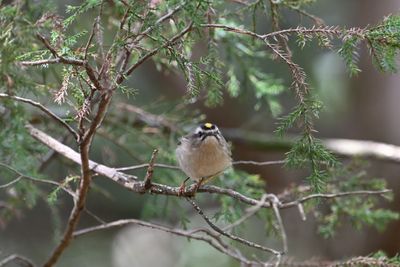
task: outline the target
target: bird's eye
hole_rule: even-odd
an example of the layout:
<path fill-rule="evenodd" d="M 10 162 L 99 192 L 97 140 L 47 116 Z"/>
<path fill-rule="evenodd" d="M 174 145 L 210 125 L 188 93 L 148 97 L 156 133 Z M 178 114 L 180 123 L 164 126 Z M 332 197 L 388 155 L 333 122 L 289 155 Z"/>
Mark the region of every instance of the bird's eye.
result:
<path fill-rule="evenodd" d="M 196 134 L 197 137 L 202 137 L 204 134 L 204 132 L 202 131 L 198 131 Z"/>

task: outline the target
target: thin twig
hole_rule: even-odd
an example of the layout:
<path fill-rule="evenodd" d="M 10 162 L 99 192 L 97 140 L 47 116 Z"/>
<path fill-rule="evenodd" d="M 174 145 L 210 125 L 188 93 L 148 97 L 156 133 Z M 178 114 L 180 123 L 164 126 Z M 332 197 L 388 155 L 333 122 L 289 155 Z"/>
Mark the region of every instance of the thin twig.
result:
<path fill-rule="evenodd" d="M 13 254 L 8 256 L 7 257 L 0 261 L 0 267 L 6 266 L 9 263 L 14 262 L 18 262 L 21 263 L 17 265 L 19 265 L 27 267 L 33 267 L 35 266 L 31 260 L 27 258 L 17 254 Z"/>
<path fill-rule="evenodd" d="M 14 168 L 8 165 L 1 162 L 0 161 L 0 166 L 1 166 L 10 170 L 18 175 L 19 177 L 18 181 L 21 179 L 27 179 L 33 182 L 39 183 L 43 183 L 57 186 L 70 195 L 73 199 L 77 197 L 76 196 L 72 191 L 61 184 L 55 181 L 43 179 L 39 179 L 22 173 Z"/>
<path fill-rule="evenodd" d="M 195 209 L 211 228 L 217 232 L 233 240 L 248 246 L 251 247 L 259 249 L 264 251 L 269 252 L 275 255 L 279 255 L 283 253 L 278 251 L 258 244 L 247 240 L 237 236 L 224 231 L 213 223 L 211 221 L 204 213 L 202 210 L 192 199 L 187 197 L 186 199 Z"/>
<path fill-rule="evenodd" d="M 136 170 L 138 169 L 147 168 L 149 165 L 149 163 L 145 163 L 143 164 L 136 165 L 125 167 L 115 168 L 115 170 L 120 171 Z M 180 170 L 180 167 L 173 165 L 163 164 L 159 163 L 155 163 L 154 166 L 155 167 L 171 169 Z"/>
<path fill-rule="evenodd" d="M 268 194 L 263 194 L 258 204 L 253 207 L 249 208 L 246 214 L 244 215 L 236 221 L 227 226 L 221 229 L 224 231 L 228 231 L 237 226 L 241 224 L 246 220 L 251 217 L 255 214 L 262 208 L 266 201 L 268 196 Z"/>
<path fill-rule="evenodd" d="M 48 50 L 52 53 L 54 57 L 59 59 L 61 64 L 62 63 L 72 65 L 82 66 L 85 65 L 85 61 L 76 59 L 68 58 L 61 56 L 58 53 L 50 44 L 45 37 L 38 33 L 37 36 L 40 41 L 45 45 Z"/>
<path fill-rule="evenodd" d="M 154 49 L 148 53 L 137 60 L 137 62 L 130 67 L 128 69 L 123 75 L 119 75 L 116 81 L 117 84 L 121 84 L 127 76 L 128 76 L 138 67 L 150 58 L 159 52 L 160 50 L 165 48 L 174 44 L 187 33 L 190 32 L 191 29 L 193 25 L 193 22 L 192 22 L 187 26 L 179 33 L 170 39 L 163 45 Z"/>
<path fill-rule="evenodd" d="M 6 98 L 15 100 L 21 102 L 27 103 L 38 108 L 44 112 L 69 131 L 73 136 L 77 141 L 79 137 L 75 130 L 68 124 L 54 113 L 50 110 L 38 102 L 36 102 L 30 99 L 21 97 L 8 95 L 9 94 L 0 93 L 0 98 Z"/>
<path fill-rule="evenodd" d="M 232 165 L 252 165 L 259 166 L 278 165 L 283 164 L 286 162 L 284 160 L 270 161 L 256 161 L 240 160 L 238 161 L 234 161 L 233 160 Z M 135 170 L 149 167 L 149 163 L 143 163 L 145 164 L 140 164 L 131 166 L 116 168 L 114 168 L 118 171 L 122 171 Z M 180 170 L 180 167 L 175 165 L 164 164 L 158 163 L 154 163 L 154 167 L 171 169 Z"/>
<path fill-rule="evenodd" d="M 18 177 L 11 181 L 5 184 L 1 185 L 0 184 L 0 189 L 2 189 L 12 186 L 12 185 L 17 183 L 24 177 L 22 176 L 18 176 Z"/>
<path fill-rule="evenodd" d="M 238 161 L 234 161 L 233 160 L 232 165 L 254 165 L 258 166 L 275 165 L 280 165 L 285 163 L 285 160 L 266 161 L 262 161 L 244 160 L 240 160 Z"/>
<path fill-rule="evenodd" d="M 92 30 L 85 47 L 84 52 L 84 60 L 87 60 L 88 51 L 90 47 L 92 41 L 95 33 L 95 29 L 96 25 L 98 22 L 98 20 L 95 20 L 94 24 L 93 22 Z"/>
<path fill-rule="evenodd" d="M 283 208 L 287 208 L 291 207 L 296 206 L 300 203 L 303 203 L 312 199 L 329 199 L 348 196 L 363 195 L 381 195 L 385 194 L 390 193 L 393 191 L 389 189 L 384 189 L 382 190 L 378 190 L 374 191 L 370 190 L 360 190 L 345 192 L 318 194 L 312 194 L 298 199 L 290 202 L 283 203 L 278 207 Z"/>
<path fill-rule="evenodd" d="M 270 199 L 271 205 L 273 209 L 279 228 L 280 233 L 281 235 L 283 246 L 283 252 L 285 255 L 288 251 L 288 248 L 287 237 L 285 229 L 283 223 L 280 213 L 279 209 L 280 205 L 280 201 L 279 200 L 275 195 L 271 194 L 270 193 L 267 197 Z"/>
<path fill-rule="evenodd" d="M 143 31 L 138 34 L 138 36 L 135 40 L 135 42 L 139 42 L 144 37 L 147 35 L 160 24 L 167 20 L 168 19 L 174 16 L 177 12 L 181 10 L 182 8 L 186 3 L 187 2 L 183 2 L 183 3 L 177 6 L 169 12 L 166 14 L 162 16 L 149 27 Z"/>

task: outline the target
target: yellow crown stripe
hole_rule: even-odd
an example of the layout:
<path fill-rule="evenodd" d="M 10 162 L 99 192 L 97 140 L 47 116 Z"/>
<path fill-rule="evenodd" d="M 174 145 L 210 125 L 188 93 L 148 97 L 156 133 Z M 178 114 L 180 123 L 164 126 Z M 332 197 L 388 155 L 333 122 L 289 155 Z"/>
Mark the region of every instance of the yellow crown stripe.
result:
<path fill-rule="evenodd" d="M 213 124 L 211 123 L 205 123 L 204 126 L 209 129 L 212 128 Z"/>

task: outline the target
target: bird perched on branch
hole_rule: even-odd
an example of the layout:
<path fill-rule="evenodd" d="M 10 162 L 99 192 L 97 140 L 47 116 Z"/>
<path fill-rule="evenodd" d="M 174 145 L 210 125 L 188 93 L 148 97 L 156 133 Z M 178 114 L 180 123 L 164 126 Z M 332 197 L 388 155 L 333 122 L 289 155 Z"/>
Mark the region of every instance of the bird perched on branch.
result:
<path fill-rule="evenodd" d="M 190 178 L 196 181 L 194 192 L 195 193 L 201 184 L 216 176 L 232 165 L 232 163 L 230 147 L 216 125 L 211 123 L 204 123 L 196 128 L 195 131 L 181 138 L 176 149 L 176 155 L 179 165 L 182 170 L 188 177 L 181 185 L 179 190 L 179 194 L 182 195 L 185 189 L 185 182 Z"/>

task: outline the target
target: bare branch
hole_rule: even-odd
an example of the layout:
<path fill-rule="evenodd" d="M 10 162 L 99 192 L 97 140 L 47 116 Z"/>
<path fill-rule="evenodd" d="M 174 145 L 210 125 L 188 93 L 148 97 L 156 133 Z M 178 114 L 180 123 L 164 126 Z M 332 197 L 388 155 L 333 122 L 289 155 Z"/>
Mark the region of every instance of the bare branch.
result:
<path fill-rule="evenodd" d="M 195 209 L 203 218 L 210 227 L 217 232 L 231 239 L 251 247 L 259 249 L 263 251 L 269 252 L 275 255 L 280 255 L 283 253 L 278 251 L 258 244 L 247 240 L 237 236 L 224 231 L 213 223 L 211 221 L 204 213 L 200 207 L 191 199 L 187 197 L 186 199 Z"/>
<path fill-rule="evenodd" d="M 142 164 L 125 167 L 117 168 L 114 168 L 118 171 L 122 171 L 135 170 L 139 169 L 146 168 L 149 166 L 149 163 L 146 163 Z M 172 165 L 157 163 L 156 164 L 155 162 L 154 167 L 165 168 L 169 169 L 180 170 L 180 167 Z"/>
<path fill-rule="evenodd" d="M 79 137 L 75 130 L 68 124 L 54 113 L 50 110 L 41 104 L 30 99 L 24 98 L 21 97 L 8 95 L 9 94 L 0 93 L 0 98 L 6 98 L 15 100 L 21 102 L 27 103 L 38 108 L 44 112 L 69 131 L 74 137 L 78 141 Z"/>
<path fill-rule="evenodd" d="M 131 191 L 139 193 L 144 191 L 144 182 L 137 181 L 137 177 L 128 175 L 117 171 L 118 170 L 95 162 L 90 161 L 90 169 L 110 179 Z M 28 132 L 36 139 L 62 155 L 78 164 L 81 164 L 78 153 L 46 134 L 30 125 L 27 125 Z M 248 197 L 234 190 L 210 185 L 203 185 L 198 188 L 198 193 L 210 193 L 230 196 L 231 197 L 243 203 L 254 206 L 259 205 L 259 200 Z M 379 195 L 391 192 L 391 190 L 381 190 L 379 191 L 352 191 L 343 193 L 327 194 L 317 194 L 302 198 L 298 201 L 294 201 L 281 204 L 278 208 L 289 208 L 295 206 L 299 203 L 305 202 L 314 198 L 325 198 L 342 197 L 354 195 L 366 195 L 377 194 Z M 153 183 L 151 188 L 150 188 L 148 193 L 175 196 L 179 196 L 179 187 L 174 187 L 157 183 Z M 263 208 L 271 208 L 270 202 L 263 203 Z M 188 195 L 194 187 L 194 185 L 188 189 Z"/>
<path fill-rule="evenodd" d="M 280 213 L 279 208 L 281 204 L 279 200 L 275 195 L 271 194 L 269 194 L 268 197 L 270 199 L 271 205 L 273 209 L 275 216 L 279 226 L 279 230 L 281 235 L 283 246 L 283 252 L 284 254 L 288 252 L 288 245 L 286 232 L 284 227 L 282 219 Z"/>
<path fill-rule="evenodd" d="M 74 238 L 87 234 L 101 230 L 104 230 L 117 227 L 121 227 L 132 224 L 138 225 L 156 230 L 161 231 L 188 238 L 205 242 L 209 244 L 221 252 L 228 255 L 245 264 L 257 266 L 258 264 L 257 262 L 249 260 L 244 257 L 237 251 L 231 248 L 220 239 L 218 235 L 206 229 L 201 228 L 201 229 L 186 230 L 178 229 L 171 228 L 160 225 L 139 220 L 135 219 L 123 219 L 100 225 L 79 230 L 74 232 Z M 205 236 L 196 234 L 198 232 L 202 232 L 206 233 L 209 237 Z"/>

